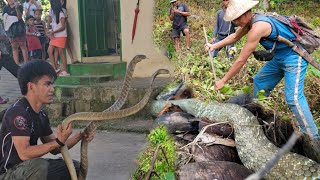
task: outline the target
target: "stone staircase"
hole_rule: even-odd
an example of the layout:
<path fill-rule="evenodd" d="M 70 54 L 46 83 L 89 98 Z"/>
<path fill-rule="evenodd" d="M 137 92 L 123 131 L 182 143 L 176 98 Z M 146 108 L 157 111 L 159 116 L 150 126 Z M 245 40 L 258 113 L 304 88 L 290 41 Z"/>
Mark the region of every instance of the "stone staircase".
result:
<path fill-rule="evenodd" d="M 126 71 L 126 63 L 97 63 L 93 64 L 74 64 L 69 66 L 70 76 L 60 77 L 55 82 L 55 101 L 46 107 L 49 113 L 49 118 L 52 120 L 61 120 L 61 119 L 77 112 L 100 112 L 106 109 L 112 105 L 118 97 L 120 93 Z M 130 91 L 126 102 L 123 108 L 130 107 L 140 101 L 143 97 L 149 85 L 150 78 L 134 78 L 132 81 Z M 155 89 L 153 92 L 153 97 L 159 93 L 162 87 L 171 80 L 167 78 L 157 78 L 155 84 Z M 132 117 L 146 117 L 148 114 L 148 108 L 145 109 Z"/>
<path fill-rule="evenodd" d="M 55 82 L 55 93 L 56 97 L 53 103 L 47 106 L 48 111 L 51 119 L 60 119 L 67 116 L 77 112 L 92 111 L 101 111 L 105 109 L 111 102 L 102 101 L 100 97 L 102 92 L 105 85 L 112 81 L 116 81 L 124 78 L 126 71 L 126 63 L 124 62 L 112 63 L 84 63 L 74 64 L 68 65 L 70 76 L 60 76 Z M 101 90 L 98 90 L 100 86 Z"/>

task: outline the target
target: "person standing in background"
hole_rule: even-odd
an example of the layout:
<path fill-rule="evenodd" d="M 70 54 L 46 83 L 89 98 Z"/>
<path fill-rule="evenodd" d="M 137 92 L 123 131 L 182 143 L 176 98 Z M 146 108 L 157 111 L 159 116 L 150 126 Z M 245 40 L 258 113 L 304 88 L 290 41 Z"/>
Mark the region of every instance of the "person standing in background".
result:
<path fill-rule="evenodd" d="M 37 29 L 35 25 L 34 24 L 34 18 L 33 16 L 29 16 L 26 18 L 27 26 L 26 30 L 27 38 L 27 42 L 28 46 L 29 56 L 31 60 L 40 59 L 41 55 L 41 52 L 42 48 L 40 40 L 39 41 L 40 33 Z"/>
<path fill-rule="evenodd" d="M 31 15 L 32 16 L 34 16 L 35 10 L 38 9 L 42 9 L 42 5 L 41 1 L 33 0 L 25 0 L 27 1 L 23 3 L 24 13 L 24 17 L 27 17 Z"/>
<path fill-rule="evenodd" d="M 40 34 L 39 39 L 41 43 L 42 48 L 41 52 L 41 56 L 42 60 L 45 60 L 46 58 L 46 49 L 47 41 L 48 39 L 46 35 L 48 31 L 44 21 L 41 20 L 42 13 L 42 9 L 37 9 L 33 12 L 35 13 L 34 19 L 34 25 L 37 29 Z"/>
<path fill-rule="evenodd" d="M 65 14 L 63 11 L 60 0 L 50 0 L 51 8 L 49 12 L 49 23 L 51 23 L 52 27 L 52 31 L 47 32 L 49 37 L 50 37 L 50 41 L 48 51 L 49 56 L 52 65 L 57 72 L 57 73 L 60 71 L 57 66 L 58 66 L 56 59 L 55 61 L 54 53 L 55 49 L 57 49 L 59 53 L 59 55 L 62 61 L 62 68 L 63 68 L 59 74 L 59 76 L 69 76 L 70 74 L 68 73 L 66 56 L 65 55 L 64 51 L 67 41 L 67 32 Z"/>
<path fill-rule="evenodd" d="M 7 49 L 6 41 L 8 41 L 8 39 L 6 36 L 2 23 L 0 23 L 0 70 L 1 70 L 3 66 L 6 69 L 14 76 L 17 77 L 18 71 L 20 68 L 21 67 L 17 65 L 9 54 L 8 47 Z M 8 98 L 4 98 L 3 96 L 0 96 L 0 104 L 6 104 L 9 100 Z"/>
<path fill-rule="evenodd" d="M 235 26 L 232 22 L 228 22 L 223 19 L 223 18 L 229 2 L 229 0 L 223 0 L 222 3 L 222 9 L 217 12 L 216 21 L 214 28 L 213 35 L 213 43 L 216 43 L 224 39 L 229 35 L 235 32 Z M 231 44 L 226 46 L 226 53 L 228 58 L 232 61 L 234 58 L 233 54 L 232 54 L 229 52 L 230 48 L 234 47 L 234 44 Z M 216 57 L 221 49 L 221 48 L 219 49 L 215 49 L 212 53 L 212 57 Z"/>
<path fill-rule="evenodd" d="M 26 63 L 28 59 L 28 54 L 26 44 L 26 35 L 25 24 L 22 18 L 23 9 L 21 5 L 15 0 L 7 0 L 8 4 L 4 7 L 3 12 L 4 26 L 6 33 L 7 37 L 8 37 L 12 47 L 13 58 L 16 64 L 19 64 L 19 53 L 18 49 L 20 48 L 22 52 L 24 63 Z"/>
<path fill-rule="evenodd" d="M 186 4 L 180 3 L 179 4 L 177 0 L 170 0 L 170 2 L 172 6 L 170 9 L 170 20 L 173 21 L 172 28 L 172 37 L 174 41 L 176 51 L 179 51 L 180 47 L 179 48 L 180 35 L 181 31 L 185 37 L 186 48 L 189 50 L 190 48 L 190 37 L 189 28 L 187 25 L 187 16 L 190 16 L 190 13 L 188 8 Z"/>

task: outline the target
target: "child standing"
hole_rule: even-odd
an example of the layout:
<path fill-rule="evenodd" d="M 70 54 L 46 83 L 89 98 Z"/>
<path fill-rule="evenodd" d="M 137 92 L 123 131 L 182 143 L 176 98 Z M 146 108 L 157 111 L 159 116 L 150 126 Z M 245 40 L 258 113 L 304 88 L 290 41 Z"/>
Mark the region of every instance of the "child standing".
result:
<path fill-rule="evenodd" d="M 68 73 L 66 55 L 65 57 L 64 50 L 66 45 L 67 39 L 67 31 L 65 17 L 66 17 L 62 9 L 61 3 L 60 0 L 50 0 L 51 8 L 49 12 L 49 23 L 51 23 L 52 27 L 52 31 L 49 31 L 48 34 L 50 37 L 50 41 L 48 51 L 49 56 L 52 65 L 57 72 L 59 71 L 57 67 L 57 62 L 54 57 L 54 50 L 57 48 L 60 57 L 62 61 L 62 70 L 59 74 L 59 76 L 66 76 L 71 75 Z"/>
<path fill-rule="evenodd" d="M 26 33 L 27 37 L 27 41 L 29 56 L 31 60 L 38 59 L 42 58 L 41 57 L 41 50 L 42 48 L 41 43 L 38 37 L 40 36 L 40 34 L 37 30 L 35 25 L 34 24 L 34 17 L 32 16 L 28 16 L 26 19 L 27 24 Z"/>
<path fill-rule="evenodd" d="M 46 37 L 47 32 L 48 32 L 44 21 L 41 20 L 42 13 L 42 9 L 37 9 L 34 11 L 35 17 L 34 15 L 35 20 L 34 21 L 34 25 L 40 34 L 39 39 L 41 43 L 42 48 L 41 52 L 42 56 L 42 60 L 45 60 L 46 58 L 46 52 L 47 36 Z"/>

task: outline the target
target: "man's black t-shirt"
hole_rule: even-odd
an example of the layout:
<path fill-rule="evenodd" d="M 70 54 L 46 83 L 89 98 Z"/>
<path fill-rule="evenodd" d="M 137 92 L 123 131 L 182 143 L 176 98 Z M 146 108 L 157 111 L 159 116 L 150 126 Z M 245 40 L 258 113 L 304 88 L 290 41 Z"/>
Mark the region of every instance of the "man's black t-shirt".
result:
<path fill-rule="evenodd" d="M 176 13 L 174 15 L 173 24 L 173 28 L 178 29 L 186 25 L 187 23 L 187 16 L 184 16 L 180 14 Z M 184 12 L 189 12 L 189 10 L 186 4 L 180 3 L 182 4 L 177 5 L 177 7 L 176 7 L 179 11 Z M 172 7 L 171 6 L 169 13 L 171 14 Z"/>
<path fill-rule="evenodd" d="M 15 7 L 11 7 L 8 5 L 6 5 L 3 10 L 3 15 L 6 13 L 11 16 L 17 16 L 17 13 Z M 18 8 L 21 13 L 23 13 L 23 8 L 20 4 L 19 8 Z"/>
<path fill-rule="evenodd" d="M 37 145 L 39 137 L 49 136 L 53 133 L 51 129 L 48 117 L 46 113 L 42 110 L 38 113 L 34 112 L 26 98 L 22 98 L 8 108 L 3 119 L 1 128 L 0 133 L 0 143 L 1 147 L 0 152 L 1 152 L 0 163 L 0 174 L 5 173 L 6 171 L 22 161 L 19 157 L 12 141 L 12 136 L 26 136 L 30 137 L 30 145 Z"/>

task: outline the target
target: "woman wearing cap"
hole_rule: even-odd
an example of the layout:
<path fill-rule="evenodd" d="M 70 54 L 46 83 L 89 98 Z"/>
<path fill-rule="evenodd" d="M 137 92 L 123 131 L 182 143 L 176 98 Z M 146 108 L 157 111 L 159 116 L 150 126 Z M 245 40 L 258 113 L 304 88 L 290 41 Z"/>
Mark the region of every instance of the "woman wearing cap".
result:
<path fill-rule="evenodd" d="M 304 81 L 308 62 L 298 55 L 287 45 L 278 41 L 275 48 L 275 54 L 271 60 L 265 63 L 265 64 L 254 77 L 254 95 L 255 97 L 260 90 L 265 90 L 266 95 L 269 95 L 270 91 L 277 85 L 282 78 L 284 78 L 284 92 L 286 100 L 299 123 L 302 132 L 309 135 L 311 139 L 319 139 L 318 132 L 304 94 Z M 222 79 L 216 82 L 215 85 L 216 91 L 222 88 L 226 82 L 236 75 L 244 65 L 249 57 L 255 50 L 259 43 L 267 50 L 271 50 L 275 43 L 272 39 L 276 38 L 279 34 L 287 39 L 294 41 L 295 37 L 287 27 L 272 17 L 260 16 L 256 16 L 251 11 L 252 8 L 259 3 L 259 1 L 245 0 L 229 0 L 229 4 L 224 17 L 224 21 L 231 21 L 239 27 L 237 31 L 218 43 L 212 44 L 205 44 L 206 48 L 210 48 L 210 51 L 221 48 L 236 42 L 246 35 L 247 35 L 247 40 L 239 56 L 232 66 Z"/>

